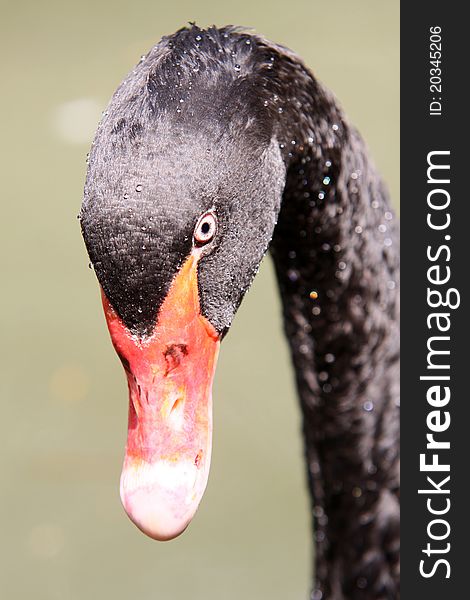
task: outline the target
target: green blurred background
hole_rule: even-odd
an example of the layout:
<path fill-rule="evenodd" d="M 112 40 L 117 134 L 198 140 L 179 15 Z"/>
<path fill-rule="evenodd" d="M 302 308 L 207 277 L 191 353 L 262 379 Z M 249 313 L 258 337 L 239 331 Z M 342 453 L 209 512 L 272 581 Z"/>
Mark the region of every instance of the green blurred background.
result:
<path fill-rule="evenodd" d="M 2 422 L 0 540 L 0 597 L 11 600 L 178 599 L 206 600 L 307 598 L 311 569 L 310 524 L 304 477 L 299 415 L 271 264 L 266 260 L 223 345 L 214 391 L 215 419 L 213 462 L 208 488 L 195 519 L 183 537 L 165 544 L 146 539 L 128 520 L 120 506 L 118 485 L 127 424 L 127 392 L 121 365 L 110 345 L 93 272 L 89 268 L 76 217 L 80 205 L 85 171 L 85 157 L 102 110 L 121 79 L 158 39 L 194 19 L 200 26 L 231 23 L 254 27 L 256 31 L 297 51 L 334 92 L 364 136 L 397 204 L 399 167 L 399 1 L 240 0 L 225 4 L 212 0 L 168 2 L 141 0 L 10 2 L 2 0 L 0 22 L 2 89 L 1 97 L 2 233 L 1 381 Z"/>

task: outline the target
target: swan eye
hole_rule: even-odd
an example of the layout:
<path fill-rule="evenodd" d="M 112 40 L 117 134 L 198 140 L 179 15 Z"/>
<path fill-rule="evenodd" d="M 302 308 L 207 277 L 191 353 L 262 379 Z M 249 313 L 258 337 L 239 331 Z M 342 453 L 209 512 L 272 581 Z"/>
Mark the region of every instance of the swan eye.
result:
<path fill-rule="evenodd" d="M 194 232 L 194 240 L 197 245 L 204 245 L 210 242 L 214 238 L 217 228 L 217 220 L 215 214 L 212 212 L 207 212 L 200 217 L 196 225 Z"/>

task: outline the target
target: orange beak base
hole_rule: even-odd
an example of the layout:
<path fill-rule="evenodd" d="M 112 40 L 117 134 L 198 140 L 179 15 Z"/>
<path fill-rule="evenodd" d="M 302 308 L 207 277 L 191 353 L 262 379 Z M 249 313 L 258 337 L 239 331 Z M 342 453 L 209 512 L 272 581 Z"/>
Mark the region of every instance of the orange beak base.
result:
<path fill-rule="evenodd" d="M 121 500 L 128 516 L 144 533 L 157 540 L 170 540 L 183 532 L 196 512 L 207 483 L 210 464 L 212 436 L 212 384 L 220 343 L 219 334 L 200 313 L 197 279 L 197 267 L 199 253 L 196 248 L 185 262 L 174 279 L 159 313 L 154 333 L 149 337 L 142 340 L 131 334 L 114 310 L 103 293 L 102 297 L 107 323 L 114 346 L 125 366 L 129 390 L 129 411 L 126 453 L 120 481 Z"/>

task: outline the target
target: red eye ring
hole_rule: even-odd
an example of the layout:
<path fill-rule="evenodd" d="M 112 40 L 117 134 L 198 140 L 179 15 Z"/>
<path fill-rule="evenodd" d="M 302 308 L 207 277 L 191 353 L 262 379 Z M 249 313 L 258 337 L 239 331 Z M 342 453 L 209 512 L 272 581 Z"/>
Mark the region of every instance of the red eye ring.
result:
<path fill-rule="evenodd" d="M 198 221 L 195 227 L 193 236 L 196 244 L 200 246 L 209 243 L 214 237 L 216 233 L 217 229 L 217 219 L 215 213 L 212 211 L 208 211 L 201 216 Z"/>

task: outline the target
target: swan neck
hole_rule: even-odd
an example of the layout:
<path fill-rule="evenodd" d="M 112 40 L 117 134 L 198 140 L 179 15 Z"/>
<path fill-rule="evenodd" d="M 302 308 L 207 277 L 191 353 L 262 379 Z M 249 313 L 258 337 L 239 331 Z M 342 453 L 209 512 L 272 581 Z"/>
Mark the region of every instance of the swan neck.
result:
<path fill-rule="evenodd" d="M 283 303 L 284 321 L 294 366 L 302 413 L 308 478 L 314 527 L 316 585 L 312 598 L 334 600 L 397 597 L 398 573 L 398 308 L 398 245 L 397 228 L 386 190 L 369 161 L 361 138 L 346 122 L 336 105 L 329 100 L 321 117 L 301 114 L 296 121 L 304 125 L 305 131 L 284 132 L 284 145 L 290 136 L 298 149 L 285 157 L 288 168 L 282 205 L 271 248 Z"/>

